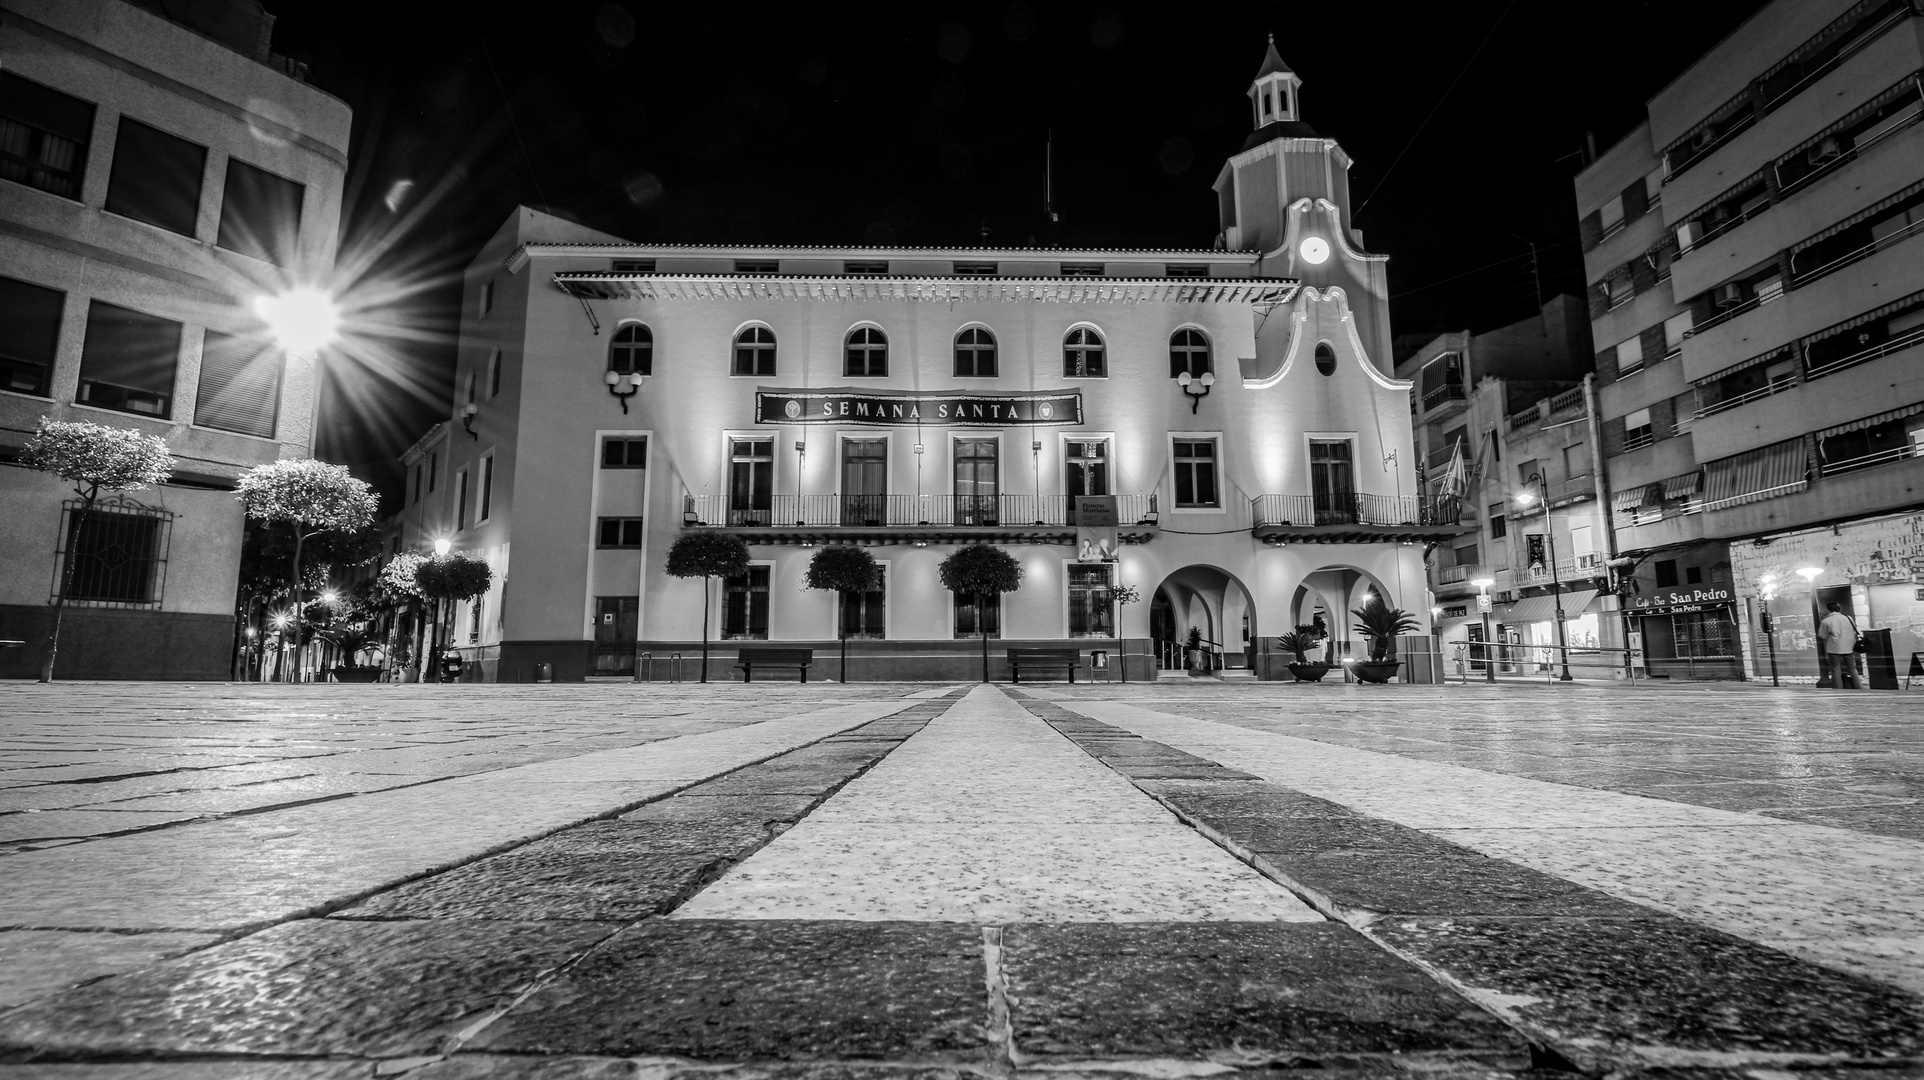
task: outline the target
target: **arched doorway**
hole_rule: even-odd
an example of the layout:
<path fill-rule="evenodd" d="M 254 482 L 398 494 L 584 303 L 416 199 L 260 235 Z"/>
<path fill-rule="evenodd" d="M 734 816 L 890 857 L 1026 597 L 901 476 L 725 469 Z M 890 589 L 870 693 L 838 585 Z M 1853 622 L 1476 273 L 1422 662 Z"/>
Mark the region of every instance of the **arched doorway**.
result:
<path fill-rule="evenodd" d="M 1353 566 L 1325 566 L 1307 575 L 1296 590 L 1289 609 L 1290 626 L 1318 625 L 1328 636 L 1328 663 L 1339 663 L 1344 656 L 1357 655 L 1361 647 L 1352 628 L 1355 621 L 1351 613 L 1365 604 L 1371 595 L 1381 596 L 1394 606 L 1398 598 L 1374 575 Z"/>
<path fill-rule="evenodd" d="M 1238 579 L 1217 567 L 1198 564 L 1181 568 L 1167 575 L 1155 591 L 1150 608 L 1151 645 L 1159 670 L 1182 670 L 1186 665 L 1184 654 L 1190 627 L 1196 628 L 1211 658 L 1211 669 L 1251 669 L 1257 632 L 1254 597 Z"/>

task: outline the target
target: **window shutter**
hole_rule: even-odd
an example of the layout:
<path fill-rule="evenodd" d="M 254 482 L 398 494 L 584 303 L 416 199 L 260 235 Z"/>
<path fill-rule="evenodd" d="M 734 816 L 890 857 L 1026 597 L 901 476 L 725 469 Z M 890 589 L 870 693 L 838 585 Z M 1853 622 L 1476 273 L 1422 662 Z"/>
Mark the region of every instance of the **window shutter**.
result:
<path fill-rule="evenodd" d="M 266 341 L 208 331 L 204 341 L 194 421 L 196 425 L 268 438 L 274 437 L 282 365 L 280 352 Z"/>
<path fill-rule="evenodd" d="M 1621 194 L 1624 210 L 1624 220 L 1629 221 L 1634 220 L 1646 212 L 1648 208 L 1647 188 L 1644 180 L 1641 178 L 1624 188 Z"/>
<path fill-rule="evenodd" d="M 1649 364 L 1661 360 L 1666 354 L 1664 325 L 1660 323 L 1645 329 L 1640 335 L 1640 344 L 1645 363 Z"/>
<path fill-rule="evenodd" d="M 1600 243 L 1602 238 L 1602 231 L 1601 210 L 1586 215 L 1580 219 L 1579 226 L 1582 245 L 1585 248 L 1593 247 Z"/>

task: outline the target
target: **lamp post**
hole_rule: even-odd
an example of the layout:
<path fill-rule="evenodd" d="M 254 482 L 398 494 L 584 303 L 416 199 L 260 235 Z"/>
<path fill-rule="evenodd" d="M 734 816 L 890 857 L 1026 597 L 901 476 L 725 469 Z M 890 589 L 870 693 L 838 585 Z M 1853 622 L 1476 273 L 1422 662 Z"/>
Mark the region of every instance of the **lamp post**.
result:
<path fill-rule="evenodd" d="M 1774 624 L 1769 606 L 1776 590 L 1777 576 L 1773 573 L 1764 575 L 1760 580 L 1760 598 L 1764 605 L 1761 614 L 1762 628 L 1766 636 L 1773 688 L 1780 686 L 1774 636 Z"/>
<path fill-rule="evenodd" d="M 1192 401 L 1192 414 L 1196 413 L 1202 397 L 1208 395 L 1216 380 L 1213 372 L 1207 371 L 1196 377 L 1185 371 L 1178 374 L 1177 381 L 1183 393 L 1190 396 Z"/>
<path fill-rule="evenodd" d="M 1554 541 L 1554 523 L 1547 494 L 1547 482 L 1543 473 L 1539 471 L 1531 474 L 1527 481 L 1538 485 L 1543 505 L 1547 551 L 1553 597 L 1556 639 L 1561 663 L 1560 681 L 1573 681 L 1569 668 L 1567 645 L 1565 635 L 1565 621 Z M 1527 507 L 1534 496 L 1527 491 L 1518 495 L 1518 501 Z"/>
<path fill-rule="evenodd" d="M 1803 567 L 1795 571 L 1806 583 L 1812 591 L 1813 628 L 1821 619 L 1820 610 L 1815 597 L 1816 580 L 1825 574 L 1825 569 L 1820 567 Z M 1823 644 L 1819 641 L 1817 658 L 1818 672 L 1817 685 L 1821 687 L 1830 673 L 1823 650 Z M 1832 689 L 1842 689 L 1840 686 Z"/>
<path fill-rule="evenodd" d="M 1492 637 L 1491 616 L 1491 606 L 1487 591 L 1489 587 L 1495 583 L 1491 577 L 1474 578 L 1470 583 L 1479 589 L 1478 607 L 1482 623 L 1485 649 L 1484 664 L 1485 682 L 1495 684 L 1494 644 Z"/>

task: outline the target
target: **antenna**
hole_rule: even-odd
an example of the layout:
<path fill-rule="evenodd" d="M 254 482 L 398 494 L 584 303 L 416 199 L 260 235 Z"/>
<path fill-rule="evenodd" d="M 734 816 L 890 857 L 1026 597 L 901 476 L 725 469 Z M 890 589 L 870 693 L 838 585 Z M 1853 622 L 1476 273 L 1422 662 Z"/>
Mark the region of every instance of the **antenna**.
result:
<path fill-rule="evenodd" d="M 1052 160 L 1052 129 L 1048 129 L 1045 139 L 1045 211 L 1048 221 L 1052 224 L 1059 222 L 1059 216 L 1053 207 Z"/>

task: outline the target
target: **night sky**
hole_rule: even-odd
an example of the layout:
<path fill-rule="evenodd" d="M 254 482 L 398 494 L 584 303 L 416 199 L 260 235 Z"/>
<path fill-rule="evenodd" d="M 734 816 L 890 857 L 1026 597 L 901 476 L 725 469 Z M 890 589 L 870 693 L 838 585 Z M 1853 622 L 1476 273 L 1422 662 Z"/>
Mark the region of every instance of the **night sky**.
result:
<path fill-rule="evenodd" d="M 386 316 L 401 328 L 332 370 L 317 450 L 394 492 L 390 460 L 447 410 L 455 310 L 453 276 L 516 203 L 543 206 L 634 241 L 799 244 L 1208 247 L 1217 229 L 1211 182 L 1251 129 L 1245 91 L 1272 31 L 1284 58 L 1303 79 L 1302 118 L 1346 147 L 1368 248 L 1389 254 L 1394 331 L 1494 328 L 1534 311 L 1528 240 L 1539 246 L 1544 292 L 1582 290 L 1571 181 L 1587 131 L 1605 149 L 1641 119 L 1644 100 L 1759 6 L 1762 0 L 1697 0 L 1582 7 L 1533 1 L 1420 5 L 1301 4 L 674 5 L 562 1 L 490 6 L 348 0 L 268 0 L 277 17 L 275 49 L 311 63 L 311 80 L 355 109 L 343 253 L 376 252 L 368 279 L 412 287 Z M 1052 136 L 1058 224 L 1043 214 L 1044 149 Z"/>

